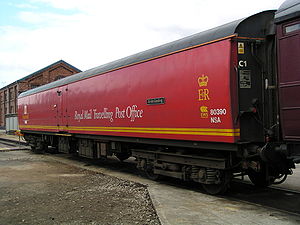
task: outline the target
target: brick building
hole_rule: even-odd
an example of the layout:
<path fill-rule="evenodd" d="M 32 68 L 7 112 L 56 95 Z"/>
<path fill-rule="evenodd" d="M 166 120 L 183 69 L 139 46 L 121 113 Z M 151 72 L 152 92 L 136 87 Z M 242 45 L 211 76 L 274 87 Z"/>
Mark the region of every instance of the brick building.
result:
<path fill-rule="evenodd" d="M 6 117 L 15 116 L 17 115 L 17 98 L 19 94 L 30 89 L 43 85 L 76 73 L 80 72 L 82 71 L 64 61 L 60 60 L 23 78 L 20 79 L 0 89 L 0 127 L 5 128 L 5 123 Z"/>

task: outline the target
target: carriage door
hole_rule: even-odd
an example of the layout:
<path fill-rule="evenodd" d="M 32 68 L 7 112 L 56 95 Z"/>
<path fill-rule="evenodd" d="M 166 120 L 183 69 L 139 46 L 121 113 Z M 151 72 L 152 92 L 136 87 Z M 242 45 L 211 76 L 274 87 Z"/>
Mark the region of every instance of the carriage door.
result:
<path fill-rule="evenodd" d="M 283 138 L 287 140 L 300 140 L 300 80 L 300 18 L 294 20 L 277 25 L 278 62 L 279 88 L 280 106 L 281 122 L 282 126 Z"/>
<path fill-rule="evenodd" d="M 57 117 L 57 122 L 58 130 L 61 131 L 67 131 L 68 129 L 68 116 L 67 105 L 68 87 L 66 86 L 62 87 L 58 87 L 56 91 L 58 99 L 57 110 L 57 114 L 56 119 Z"/>

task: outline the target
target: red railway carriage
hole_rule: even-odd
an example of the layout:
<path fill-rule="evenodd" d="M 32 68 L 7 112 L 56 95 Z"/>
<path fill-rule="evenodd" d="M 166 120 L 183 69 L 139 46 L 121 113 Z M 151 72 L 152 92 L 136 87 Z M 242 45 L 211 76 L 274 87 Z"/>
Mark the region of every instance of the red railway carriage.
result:
<path fill-rule="evenodd" d="M 223 142 L 235 143 L 239 136 L 239 126 L 232 121 L 237 117 L 231 112 L 236 102 L 234 98 L 236 90 L 231 78 L 234 74 L 232 69 L 236 60 L 232 54 L 235 43 L 229 37 L 214 43 L 184 51 L 157 59 L 92 77 L 52 89 L 47 90 L 20 99 L 20 105 L 27 106 L 27 112 L 30 117 L 26 124 L 21 124 L 21 128 L 49 131 L 87 134 L 169 139 L 202 141 Z"/>
<path fill-rule="evenodd" d="M 59 152 L 76 153 L 82 156 L 93 158 L 102 158 L 113 154 L 122 160 L 130 156 L 136 157 L 138 168 L 144 170 L 150 178 L 155 179 L 162 175 L 200 182 L 209 193 L 214 194 L 225 191 L 233 174 L 248 174 L 255 185 L 269 185 L 279 178 L 284 180 L 297 159 L 296 152 L 297 144 L 289 144 L 283 141 L 278 123 L 279 105 L 277 98 L 278 93 L 271 88 L 278 82 L 276 76 L 273 20 L 275 11 L 266 11 L 249 17 L 152 49 L 121 59 L 23 93 L 19 97 L 19 120 L 20 128 L 34 151 L 40 151 L 48 146 L 56 147 Z"/>

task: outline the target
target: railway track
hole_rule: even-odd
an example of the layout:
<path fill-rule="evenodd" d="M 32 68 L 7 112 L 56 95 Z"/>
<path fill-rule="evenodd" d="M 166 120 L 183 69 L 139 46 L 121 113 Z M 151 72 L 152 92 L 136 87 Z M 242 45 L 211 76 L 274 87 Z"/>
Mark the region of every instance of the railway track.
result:
<path fill-rule="evenodd" d="M 295 194 L 299 194 L 300 196 L 300 191 L 296 190 L 289 189 L 281 187 L 271 186 L 272 187 L 268 187 L 271 189 L 283 191 L 288 192 Z"/>
<path fill-rule="evenodd" d="M 2 138 L 0 138 L 0 152 L 7 151 L 25 150 L 26 150 L 30 149 L 29 148 L 26 143 L 21 141 L 8 139 Z"/>
<path fill-rule="evenodd" d="M 281 191 L 287 192 L 295 194 L 299 194 L 300 196 L 300 182 L 299 185 L 299 190 L 293 189 L 289 189 L 281 186 L 277 186 L 275 185 L 267 187 L 266 189 Z M 234 182 L 241 183 L 247 185 L 253 186 L 251 182 L 252 181 L 244 180 L 240 180 L 236 179 L 232 181 Z"/>
<path fill-rule="evenodd" d="M 263 206 L 267 208 L 278 210 L 283 212 L 292 214 L 300 217 L 300 192 L 297 187 L 293 187 L 293 189 L 276 186 L 271 186 L 264 188 L 258 188 L 252 185 L 250 181 L 236 181 L 236 180 L 232 182 L 230 191 L 223 197 L 232 199 L 238 201 L 246 202 L 252 204 Z"/>
<path fill-rule="evenodd" d="M 266 188 L 268 189 L 282 194 L 285 195 L 285 196 L 287 203 L 290 199 L 291 203 L 288 203 L 289 207 L 281 207 L 280 205 L 275 207 L 273 206 L 269 206 L 272 208 L 274 208 L 278 210 L 296 215 L 300 217 L 300 203 L 299 205 L 300 199 L 300 191 L 296 190 L 289 189 L 281 187 L 274 187 L 273 186 Z"/>

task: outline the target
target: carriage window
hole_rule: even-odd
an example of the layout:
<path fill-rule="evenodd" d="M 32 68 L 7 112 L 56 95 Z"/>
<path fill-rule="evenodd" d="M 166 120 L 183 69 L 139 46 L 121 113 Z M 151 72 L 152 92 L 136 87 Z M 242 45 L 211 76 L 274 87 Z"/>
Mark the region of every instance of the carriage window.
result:
<path fill-rule="evenodd" d="M 300 23 L 299 23 L 297 24 L 296 24 L 285 27 L 285 31 L 286 33 L 290 33 L 295 31 L 300 30 Z"/>

